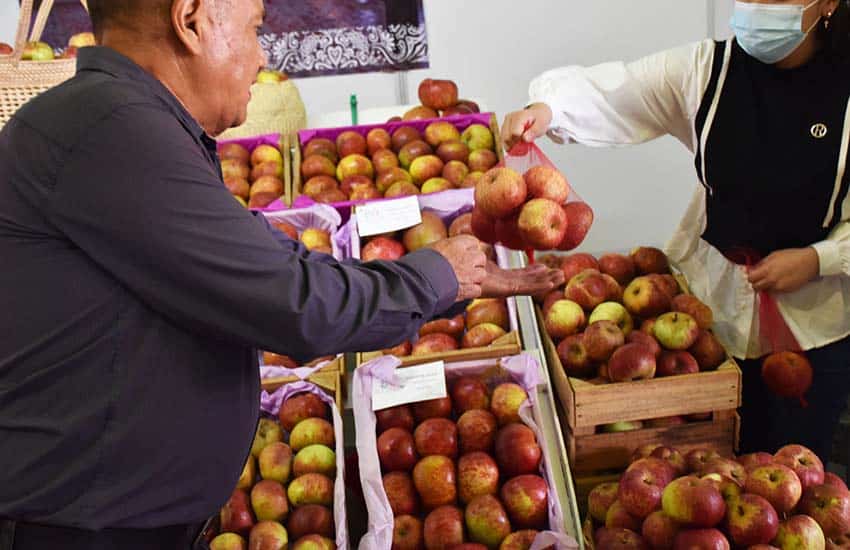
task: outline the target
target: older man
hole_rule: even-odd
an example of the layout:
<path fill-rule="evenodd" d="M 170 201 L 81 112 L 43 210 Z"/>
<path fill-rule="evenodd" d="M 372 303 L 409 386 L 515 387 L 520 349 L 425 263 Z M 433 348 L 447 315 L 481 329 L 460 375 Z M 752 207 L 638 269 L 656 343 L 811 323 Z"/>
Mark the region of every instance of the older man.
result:
<path fill-rule="evenodd" d="M 562 282 L 562 276 L 541 268 L 510 273 L 488 265 L 475 238 L 453 238 L 394 262 L 340 263 L 328 256 L 311 253 L 238 205 L 222 184 L 213 135 L 244 121 L 251 83 L 264 61 L 255 36 L 263 20 L 262 0 L 88 0 L 99 46 L 80 51 L 78 76 L 25 105 L 0 132 L 0 338 L 0 549 L 189 549 L 200 522 L 216 512 L 235 484 L 251 441 L 258 413 L 257 347 L 286 353 L 301 359 L 349 350 L 381 348 L 412 336 L 425 320 L 450 308 L 457 301 L 481 295 L 543 292 Z"/>

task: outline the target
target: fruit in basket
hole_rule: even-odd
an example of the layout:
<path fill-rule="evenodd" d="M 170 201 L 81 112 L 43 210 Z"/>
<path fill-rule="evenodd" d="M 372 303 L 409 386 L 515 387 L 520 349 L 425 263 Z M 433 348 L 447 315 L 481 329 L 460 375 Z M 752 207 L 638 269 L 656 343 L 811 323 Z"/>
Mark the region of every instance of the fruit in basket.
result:
<path fill-rule="evenodd" d="M 732 481 L 740 487 L 744 487 L 746 482 L 747 474 L 745 467 L 734 460 L 721 457 L 716 457 L 707 461 L 700 471 L 700 475 L 703 476 L 714 473 L 721 475 L 724 478 Z"/>
<path fill-rule="evenodd" d="M 433 177 L 423 183 L 420 189 L 420 194 L 429 194 L 455 188 L 450 181 L 442 177 Z"/>
<path fill-rule="evenodd" d="M 457 496 L 455 463 L 449 458 L 442 455 L 432 455 L 423 458 L 417 462 L 413 470 L 413 481 L 421 500 L 423 507 L 429 510 L 441 506 L 455 503 Z"/>
<path fill-rule="evenodd" d="M 489 128 L 481 124 L 475 124 L 471 125 L 464 130 L 461 135 L 461 141 L 467 145 L 471 151 L 483 149 L 494 150 L 495 141 L 492 133 Z"/>
<path fill-rule="evenodd" d="M 751 494 L 743 494 L 730 506 L 727 514 L 726 529 L 735 545 L 742 547 L 747 547 L 759 544 L 768 544 L 775 538 L 778 530 L 779 522 L 778 515 L 770 503 L 760 496 Z"/>
<path fill-rule="evenodd" d="M 220 511 L 221 532 L 230 532 L 247 535 L 251 528 L 255 522 L 251 508 L 248 494 L 245 490 L 234 489 L 230 497 Z"/>
<path fill-rule="evenodd" d="M 289 509 L 286 493 L 282 484 L 273 480 L 261 480 L 251 490 L 250 497 L 252 508 L 258 521 L 282 521 L 286 519 Z"/>
<path fill-rule="evenodd" d="M 459 314 L 451 318 L 443 318 L 435 319 L 424 324 L 420 329 L 419 333 L 420 337 L 435 333 L 441 333 L 453 336 L 457 336 L 464 332 L 464 321 L 463 314 Z"/>
<path fill-rule="evenodd" d="M 469 453 L 477 451 L 488 452 L 492 451 L 498 426 L 497 420 L 493 414 L 486 410 L 478 409 L 472 409 L 462 414 L 457 422 L 457 427 L 460 451 L 463 454 Z"/>
<path fill-rule="evenodd" d="M 388 473 L 382 477 L 382 483 L 393 513 L 396 516 L 418 513 L 418 500 L 412 478 L 409 473 L 396 471 Z"/>
<path fill-rule="evenodd" d="M 227 143 L 219 146 L 218 151 L 219 158 L 222 160 L 234 160 L 246 165 L 249 164 L 251 156 L 250 152 L 243 146 L 237 143 Z"/>
<path fill-rule="evenodd" d="M 392 168 L 387 171 L 380 172 L 376 180 L 376 186 L 380 192 L 386 192 L 394 183 L 401 182 L 406 182 L 412 184 L 412 178 L 408 172 L 401 168 Z"/>
<path fill-rule="evenodd" d="M 282 483 L 286 483 L 289 479 L 292 467 L 292 463 L 293 455 L 290 446 L 285 443 L 279 441 L 270 444 L 265 447 L 259 455 L 258 461 L 260 473 L 263 479 L 273 480 Z"/>
<path fill-rule="evenodd" d="M 586 347 L 583 340 L 583 333 L 569 336 L 562 341 L 557 347 L 557 353 L 567 376 L 581 378 L 591 378 L 595 376 L 597 370 L 595 365 L 588 355 Z"/>
<path fill-rule="evenodd" d="M 452 161 L 458 161 L 467 165 L 470 154 L 470 150 L 468 146 L 458 139 L 441 142 L 436 150 L 436 154 L 444 163 L 448 163 Z"/>
<path fill-rule="evenodd" d="M 685 529 L 678 532 L 674 540 L 673 550 L 691 550 L 696 549 L 703 550 L 729 550 L 730 546 L 728 541 L 722 532 L 717 529 L 709 528 L 711 529 Z"/>
<path fill-rule="evenodd" d="M 412 349 L 412 345 L 409 341 L 405 341 L 396 346 L 382 350 L 381 353 L 384 355 L 394 355 L 398 357 L 404 357 L 410 355 Z"/>
<path fill-rule="evenodd" d="M 286 400 L 280 408 L 279 417 L 281 425 L 290 433 L 296 425 L 307 418 L 328 418 L 330 410 L 327 404 L 318 396 L 308 392 L 295 395 Z"/>
<path fill-rule="evenodd" d="M 685 458 L 689 472 L 698 473 L 712 459 L 720 457 L 720 455 L 714 450 L 702 448 L 698 448 L 690 451 L 685 455 Z"/>
<path fill-rule="evenodd" d="M 393 168 L 399 167 L 399 159 L 393 151 L 389 149 L 380 149 L 372 154 L 371 159 L 375 172 L 379 175 Z"/>
<path fill-rule="evenodd" d="M 608 377 L 613 382 L 620 382 L 647 379 L 652 378 L 656 372 L 656 360 L 653 351 L 646 346 L 638 344 L 626 344 L 615 350 L 607 364 L 608 368 Z"/>
<path fill-rule="evenodd" d="M 558 247 L 559 250 L 571 250 L 579 246 L 584 240 L 592 225 L 594 218 L 593 211 L 587 203 L 579 201 L 566 203 L 563 207 L 568 220 L 568 227 L 563 241 Z"/>
<path fill-rule="evenodd" d="M 499 546 L 499 550 L 530 550 L 534 540 L 539 532 L 533 530 L 527 529 L 525 530 L 515 531 L 506 537 Z"/>
<path fill-rule="evenodd" d="M 233 533 L 222 533 L 214 538 L 210 543 L 210 550 L 247 550 L 247 543 L 240 535 Z"/>
<path fill-rule="evenodd" d="M 315 534 L 311 534 L 297 540 L 294 545 L 291 546 L 292 550 L 335 550 L 337 547 L 335 541 L 327 537 L 323 537 Z"/>
<path fill-rule="evenodd" d="M 262 450 L 269 444 L 275 442 L 283 441 L 283 434 L 280 426 L 276 421 L 262 417 L 259 421 L 251 449 L 251 453 L 255 458 L 259 457 Z"/>
<path fill-rule="evenodd" d="M 515 383 L 506 382 L 498 385 L 493 391 L 490 406 L 490 410 L 496 418 L 499 426 L 504 426 L 508 424 L 522 422 L 519 415 L 519 411 L 523 403 L 528 400 L 528 395 L 525 389 L 521 386 Z"/>
<path fill-rule="evenodd" d="M 476 497 L 484 495 L 494 495 L 498 493 L 499 485 L 499 470 L 497 464 L 490 455 L 484 452 L 477 451 L 465 454 L 459 459 L 457 466 L 457 474 L 458 494 L 461 504 L 468 504 Z"/>
<path fill-rule="evenodd" d="M 222 174 L 224 179 L 235 178 L 247 179 L 250 175 L 250 167 L 245 163 L 239 160 L 233 159 L 222 159 L 221 164 Z"/>
<path fill-rule="evenodd" d="M 7 43 L 3 42 L 0 42 L 0 55 L 8 55 L 12 54 L 14 50 L 12 46 Z"/>
<path fill-rule="evenodd" d="M 469 172 L 467 165 L 460 161 L 455 160 L 446 162 L 443 169 L 442 177 L 451 183 L 452 187 L 460 187 Z"/>
<path fill-rule="evenodd" d="M 508 480 L 501 489 L 500 494 L 513 526 L 522 529 L 545 529 L 548 519 L 548 486 L 545 480 L 537 475 L 522 475 Z"/>
<path fill-rule="evenodd" d="M 420 185 L 432 178 L 441 176 L 444 166 L 443 161 L 435 155 L 431 154 L 427 154 L 414 158 L 408 168 L 414 184 Z"/>
<path fill-rule="evenodd" d="M 445 505 L 437 508 L 427 515 L 424 521 L 423 531 L 424 539 L 424 547 L 428 550 L 444 549 L 453 548 L 457 545 L 464 544 L 464 522 L 463 513 L 458 507 L 451 505 Z"/>
<path fill-rule="evenodd" d="M 607 274 L 614 278 L 620 285 L 627 285 L 635 276 L 635 266 L 634 262 L 630 256 L 619 254 L 611 253 L 603 255 L 599 259 L 599 269 L 602 273 Z"/>
<path fill-rule="evenodd" d="M 39 41 L 30 41 L 25 44 L 22 54 L 22 60 L 27 61 L 48 61 L 54 59 L 54 53 L 49 44 Z"/>
<path fill-rule="evenodd" d="M 676 278 L 669 274 L 650 274 L 645 276 L 650 278 L 672 299 L 681 293 L 681 288 Z"/>
<path fill-rule="evenodd" d="M 601 320 L 590 324 L 584 332 L 583 343 L 589 358 L 594 361 L 607 361 L 616 349 L 620 347 L 624 344 L 624 334 L 614 322 L 606 320 Z"/>
<path fill-rule="evenodd" d="M 460 186 L 462 188 L 474 188 L 483 177 L 484 173 L 479 171 L 471 171 L 466 177 L 463 181 Z"/>
<path fill-rule="evenodd" d="M 445 121 L 437 121 L 429 124 L 426 128 L 424 134 L 425 141 L 432 147 L 437 148 L 443 143 L 447 142 L 460 140 L 460 133 L 452 123 Z"/>
<path fill-rule="evenodd" d="M 826 484 L 810 487 L 804 491 L 798 507 L 798 512 L 812 517 L 821 527 L 826 537 L 833 538 L 839 537 L 844 534 L 850 532 L 850 494 L 839 488 Z"/>
<path fill-rule="evenodd" d="M 308 180 L 307 180 L 302 189 L 302 194 L 315 199 L 318 196 L 323 192 L 338 188 L 338 184 L 335 178 L 325 175 L 320 175 L 318 176 L 314 176 Z"/>
<path fill-rule="evenodd" d="M 615 500 L 608 509 L 604 523 L 605 528 L 614 528 L 627 529 L 635 531 L 639 531 L 641 527 L 641 519 L 628 513 L 619 500 Z"/>
<path fill-rule="evenodd" d="M 335 165 L 339 160 L 339 155 L 338 155 L 335 143 L 328 139 L 322 138 L 314 138 L 307 143 L 303 148 L 302 155 L 305 159 L 312 155 L 317 154 L 324 156 L 330 160 Z"/>
<path fill-rule="evenodd" d="M 249 490 L 254 483 L 257 473 L 257 463 L 254 457 L 249 454 L 245 464 L 236 485 L 236 489 Z"/>
<path fill-rule="evenodd" d="M 701 329 L 695 343 L 687 350 L 693 355 L 702 371 L 714 370 L 724 362 L 726 358 L 726 352 L 722 345 L 712 333 Z"/>
<path fill-rule="evenodd" d="M 705 330 L 710 329 L 713 323 L 713 314 L 711 309 L 694 296 L 690 295 L 681 294 L 674 297 L 671 302 L 672 311 L 676 311 L 685 313 L 691 316 L 697 323 L 700 329 Z"/>
<path fill-rule="evenodd" d="M 468 410 L 479 409 L 488 409 L 490 402 L 488 387 L 478 378 L 471 376 L 464 376 L 455 380 L 451 387 L 450 393 L 452 401 L 456 414 L 461 415 Z"/>
<path fill-rule="evenodd" d="M 427 155 L 433 154 L 433 149 L 429 144 L 422 140 L 415 140 L 404 145 L 399 152 L 398 157 L 399 162 L 402 167 L 409 170 L 412 163 L 416 158 Z"/>
<path fill-rule="evenodd" d="M 441 117 L 449 117 L 457 115 L 467 115 L 476 113 L 470 107 L 464 104 L 458 104 L 447 109 L 441 111 Z"/>
<path fill-rule="evenodd" d="M 300 240 L 308 250 L 313 250 L 319 248 L 331 248 L 330 234 L 326 231 L 322 229 L 312 227 L 304 230 L 301 235 Z"/>
<path fill-rule="evenodd" d="M 801 445 L 792 444 L 784 446 L 775 453 L 774 458 L 775 463 L 780 464 L 792 469 L 799 478 L 803 491 L 814 486 L 821 485 L 824 480 L 824 468 L 823 464 L 816 454 L 807 448 Z"/>
<path fill-rule="evenodd" d="M 257 208 L 264 208 L 280 198 L 280 195 L 275 193 L 263 192 L 258 192 L 256 193 L 251 193 L 247 203 L 247 207 L 252 209 Z M 235 197 L 236 199 L 244 204 L 244 200 L 240 197 Z"/>
<path fill-rule="evenodd" d="M 452 80 L 430 79 L 425 79 L 419 84 L 418 91 L 418 96 L 422 104 L 432 109 L 439 110 L 447 109 L 458 104 L 458 89 L 456 84 Z"/>
<path fill-rule="evenodd" d="M 430 418 L 450 418 L 452 411 L 452 405 L 450 397 L 445 397 L 413 403 L 412 407 L 414 416 L 417 422 L 422 422 Z"/>
<path fill-rule="evenodd" d="M 251 156 L 251 164 L 256 165 L 268 162 L 273 162 L 283 165 L 283 159 L 281 151 L 277 147 L 266 144 L 261 144 L 253 149 Z"/>
<path fill-rule="evenodd" d="M 653 334 L 663 347 L 670 350 L 685 350 L 691 347 L 695 342 L 699 334 L 699 328 L 695 320 L 690 315 L 679 312 L 668 312 L 657 317 L 653 329 Z"/>
<path fill-rule="evenodd" d="M 445 224 L 439 216 L 431 212 L 424 211 L 420 214 L 422 219 L 421 223 L 405 231 L 403 238 L 403 242 L 407 250 L 412 252 L 428 246 L 436 242 L 447 238 L 448 234 Z"/>
<path fill-rule="evenodd" d="M 625 343 L 642 345 L 648 347 L 653 353 L 657 360 L 663 350 L 660 345 L 654 337 L 642 331 L 631 331 L 625 338 Z"/>
<path fill-rule="evenodd" d="M 503 219 L 496 220 L 495 225 L 495 234 L 497 241 L 501 243 L 504 247 L 515 250 L 524 250 L 527 246 L 525 242 L 519 235 L 518 222 L 518 213 Z"/>
<path fill-rule="evenodd" d="M 552 338 L 557 340 L 569 336 L 578 332 L 584 327 L 585 321 L 585 315 L 583 309 L 575 301 L 564 299 L 556 301 L 552 304 L 545 316 L 544 322 L 546 331 Z"/>
<path fill-rule="evenodd" d="M 514 423 L 503 427 L 497 432 L 495 442 L 495 457 L 503 476 L 509 478 L 524 474 L 533 474 L 537 472 L 542 452 L 533 431 L 526 425 L 519 423 Z"/>
<path fill-rule="evenodd" d="M 396 427 L 401 428 L 411 433 L 415 423 L 412 411 L 409 405 L 401 405 L 374 412 L 376 416 L 377 431 L 378 435 L 390 428 Z"/>
<path fill-rule="evenodd" d="M 497 242 L 496 227 L 495 228 L 496 220 L 485 213 L 478 207 L 478 206 L 474 206 L 471 214 L 472 214 L 470 222 L 474 236 L 483 242 L 492 244 Z"/>
<path fill-rule="evenodd" d="M 811 517 L 804 515 L 795 515 L 780 523 L 777 535 L 772 544 L 777 546 L 782 550 L 793 550 L 797 549 L 816 550 L 824 550 L 826 543 L 824 534 L 820 526 Z"/>
<path fill-rule="evenodd" d="M 664 489 L 662 499 L 662 506 L 665 513 L 674 520 L 686 526 L 697 527 L 712 527 L 718 524 L 724 517 L 726 510 L 726 506 L 720 491 L 709 481 L 700 479 L 695 476 L 685 476 L 672 481 Z"/>
<path fill-rule="evenodd" d="M 773 463 L 773 455 L 765 452 L 754 452 L 737 457 L 737 461 L 748 471 L 752 470 L 758 467 L 771 464 Z"/>
<path fill-rule="evenodd" d="M 363 186 L 356 189 L 350 194 L 349 199 L 353 201 L 373 200 L 382 198 L 382 194 L 372 185 L 367 186 Z"/>
<path fill-rule="evenodd" d="M 683 350 L 673 351 L 666 350 L 661 352 L 657 359 L 656 376 L 661 377 L 686 374 L 693 374 L 699 372 L 699 366 L 695 358 L 689 353 Z"/>
<path fill-rule="evenodd" d="M 367 148 L 369 155 L 374 155 L 381 150 L 390 150 L 392 146 L 392 140 L 390 134 L 384 128 L 374 128 L 367 133 L 366 140 Z"/>
<path fill-rule="evenodd" d="M 318 444 L 305 447 L 296 455 L 292 464 L 293 475 L 296 477 L 309 473 L 319 473 L 332 478 L 336 477 L 336 454 L 332 449 L 324 445 Z"/>
<path fill-rule="evenodd" d="M 413 435 L 407 430 L 397 427 L 393 427 L 387 429 L 381 433 L 377 439 L 377 449 L 380 462 L 384 471 L 409 471 L 416 465 L 417 457 Z"/>
<path fill-rule="evenodd" d="M 444 333 L 431 333 L 420 338 L 413 346 L 411 355 L 421 355 L 437 353 L 443 353 L 458 349 L 458 343 L 455 337 Z"/>
<path fill-rule="evenodd" d="M 503 336 L 507 334 L 505 330 L 499 326 L 491 323 L 484 323 L 475 326 L 467 331 L 463 336 L 461 343 L 461 347 L 465 349 L 474 348 L 485 347 L 490 345 Z"/>
<path fill-rule="evenodd" d="M 463 234 L 473 235 L 471 223 L 472 216 L 471 212 L 468 212 L 459 216 L 453 220 L 448 229 L 448 236 L 452 237 Z"/>
<path fill-rule="evenodd" d="M 414 435 L 415 447 L 419 456 L 440 455 L 446 456 L 450 458 L 455 458 L 458 452 L 457 435 L 457 429 L 455 423 L 448 419 L 444 418 L 431 418 L 424 421 L 415 428 Z"/>
<path fill-rule="evenodd" d="M 591 490 L 588 496 L 588 512 L 591 518 L 601 523 L 605 522 L 607 513 L 612 504 L 617 500 L 617 495 L 620 485 L 616 482 L 607 482 L 598 485 Z"/>
<path fill-rule="evenodd" d="M 423 526 L 421 521 L 417 518 L 410 515 L 403 515 L 394 518 L 394 523 L 392 545 L 392 550 L 421 550 L 423 547 Z"/>
<path fill-rule="evenodd" d="M 634 530 L 623 528 L 616 528 L 602 527 L 596 531 L 595 536 L 596 549 L 601 550 L 648 550 L 646 543 L 640 535 Z"/>
<path fill-rule="evenodd" d="M 786 351 L 774 353 L 765 358 L 762 363 L 761 375 L 764 382 L 773 393 L 782 397 L 797 398 L 804 402 L 804 396 L 812 384 L 813 371 L 810 363 L 803 353 Z M 805 489 L 807 482 L 801 478 Z"/>
<path fill-rule="evenodd" d="M 224 185 L 232 195 L 240 197 L 244 199 L 248 199 L 250 195 L 250 185 L 244 177 L 236 176 L 223 177 Z"/>
<path fill-rule="evenodd" d="M 361 252 L 361 259 L 365 262 L 376 260 L 394 261 L 402 257 L 406 252 L 404 246 L 397 240 L 389 237 L 381 236 L 376 236 L 369 241 L 363 248 Z"/>
<path fill-rule="evenodd" d="M 845 482 L 842 478 L 835 474 L 831 472 L 825 472 L 824 477 L 824 484 L 832 486 L 842 490 L 842 491 L 847 492 L 848 488 Z"/>
<path fill-rule="evenodd" d="M 526 200 L 527 192 L 525 182 L 519 174 L 510 168 L 494 168 L 487 171 L 475 187 L 475 205 L 485 214 L 496 219 L 505 218 L 519 209 Z"/>
<path fill-rule="evenodd" d="M 261 192 L 269 193 L 279 197 L 284 194 L 284 185 L 282 180 L 276 176 L 266 175 L 255 180 L 251 186 L 250 193 L 251 196 Z"/>
<path fill-rule="evenodd" d="M 640 275 L 655 274 L 653 273 L 662 274 L 669 273 L 669 265 L 667 257 L 660 249 L 652 247 L 637 247 L 631 251 L 630 255 L 634 262 L 637 271 Z"/>
<path fill-rule="evenodd" d="M 293 451 L 297 453 L 302 449 L 310 445 L 319 444 L 334 447 L 335 442 L 334 429 L 332 424 L 325 419 L 312 417 L 301 421 L 296 425 L 290 433 L 289 443 Z"/>
<path fill-rule="evenodd" d="M 366 139 L 359 132 L 352 130 L 341 132 L 336 139 L 336 148 L 341 159 L 351 155 L 365 155 L 368 150 Z"/>
<path fill-rule="evenodd" d="M 397 198 L 406 196 L 419 195 L 420 193 L 419 188 L 412 183 L 404 181 L 400 181 L 391 185 L 384 194 L 384 198 Z"/>
<path fill-rule="evenodd" d="M 472 151 L 469 155 L 467 163 L 470 171 L 477 172 L 485 172 L 494 167 L 498 162 L 498 156 L 492 151 L 488 149 L 478 149 Z"/>
<path fill-rule="evenodd" d="M 746 492 L 759 495 L 767 500 L 779 514 L 787 514 L 797 506 L 802 494 L 802 488 L 798 476 L 789 468 L 780 464 L 771 464 L 756 468 L 748 472 L 748 476 L 745 485 Z"/>
<path fill-rule="evenodd" d="M 656 510 L 661 508 L 662 493 L 672 476 L 669 471 L 639 464 L 634 467 L 630 467 L 623 475 L 620 480 L 618 494 L 618 500 L 621 506 L 631 515 L 637 518 L 643 519 Z"/>
<path fill-rule="evenodd" d="M 523 175 L 528 191 L 529 197 L 536 198 L 543 198 L 551 200 L 560 206 L 566 201 L 569 194 L 570 189 L 566 179 L 559 171 L 554 168 L 549 166 L 540 165 L 531 168 Z"/>
<path fill-rule="evenodd" d="M 399 153 L 403 146 L 412 141 L 423 139 L 420 132 L 411 126 L 404 126 L 397 129 L 392 135 L 392 144 L 393 152 Z"/>
<path fill-rule="evenodd" d="M 518 220 L 518 227 L 520 236 L 527 245 L 535 249 L 553 249 L 562 241 L 567 225 L 566 217 L 560 205 L 548 199 L 542 198 L 537 198 L 529 201 L 522 207 Z"/>
<path fill-rule="evenodd" d="M 297 507 L 308 504 L 317 504 L 327 506 L 333 506 L 334 481 L 326 476 L 315 473 L 309 473 L 294 479 L 288 486 L 287 493 L 290 502 L 293 506 Z"/>
<path fill-rule="evenodd" d="M 286 529 L 279 523 L 275 521 L 263 521 L 256 524 L 250 531 L 248 545 L 249 549 L 262 549 L 285 550 L 288 546 L 289 538 Z"/>
<path fill-rule="evenodd" d="M 591 269 L 587 269 L 572 277 L 568 282 L 564 292 L 566 298 L 573 301 L 587 311 L 591 311 L 599 305 L 607 300 L 609 293 L 608 285 L 605 280 L 599 272 Z"/>
<path fill-rule="evenodd" d="M 313 504 L 309 504 L 296 508 L 291 511 L 286 527 L 290 536 L 295 540 L 310 534 L 316 534 L 327 537 L 332 537 L 334 533 L 334 519 L 330 510 L 324 506 Z"/>
<path fill-rule="evenodd" d="M 253 167 L 251 171 L 250 178 L 254 182 L 264 176 L 273 176 L 279 179 L 283 179 L 283 167 L 281 164 L 274 162 L 263 162 L 265 163 L 258 164 Z"/>
<path fill-rule="evenodd" d="M 548 292 L 543 298 L 542 303 L 540 307 L 544 315 L 546 314 L 553 304 L 559 300 L 565 299 L 563 291 L 564 290 L 558 289 Z"/>
<path fill-rule="evenodd" d="M 661 510 L 657 510 L 652 513 L 644 520 L 641 531 L 642 536 L 651 548 L 668 549 L 673 548 L 674 540 L 680 529 L 679 525 L 668 516 Z"/>
<path fill-rule="evenodd" d="M 339 190 L 343 193 L 350 196 L 355 190 L 370 187 L 374 187 L 373 179 L 360 175 L 351 176 L 343 180 L 339 185 Z"/>
<path fill-rule="evenodd" d="M 825 550 L 840 550 L 846 548 L 850 548 L 850 534 L 845 534 L 840 537 L 826 539 L 826 543 Z M 777 549 L 773 546 L 765 546 L 753 547 L 749 550 L 770 550 Z"/>
<path fill-rule="evenodd" d="M 653 317 L 669 310 L 670 304 L 670 298 L 653 280 L 647 277 L 636 277 L 625 289 L 623 295 L 623 302 L 628 311 L 633 315 L 643 318 Z"/>
<path fill-rule="evenodd" d="M 498 548 L 499 544 L 511 533 L 511 527 L 507 513 L 499 499 L 492 495 L 482 495 L 472 500 L 467 506 L 465 512 L 465 521 L 470 539 L 485 545 L 489 548 Z"/>
<path fill-rule="evenodd" d="M 437 111 L 428 107 L 422 106 L 417 106 L 406 111 L 402 117 L 402 120 L 406 121 L 427 120 L 437 118 L 439 115 Z"/>
<path fill-rule="evenodd" d="M 370 159 L 360 154 L 352 154 L 342 158 L 336 168 L 336 177 L 340 182 L 351 176 L 360 175 L 370 178 L 374 178 L 374 168 Z"/>

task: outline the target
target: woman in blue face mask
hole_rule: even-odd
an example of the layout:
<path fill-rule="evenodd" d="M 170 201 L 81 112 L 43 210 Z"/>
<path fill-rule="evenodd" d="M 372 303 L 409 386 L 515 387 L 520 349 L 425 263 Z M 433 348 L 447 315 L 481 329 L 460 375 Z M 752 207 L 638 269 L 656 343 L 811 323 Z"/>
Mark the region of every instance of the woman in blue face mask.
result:
<path fill-rule="evenodd" d="M 850 0 L 762 0 L 736 2 L 731 24 L 736 37 L 722 43 L 709 40 L 667 51 L 630 63 L 610 63 L 588 68 L 571 66 L 548 71 L 531 82 L 529 107 L 507 116 L 502 135 L 508 146 L 519 140 L 531 141 L 547 133 L 555 141 L 600 146 L 635 144 L 669 134 L 680 140 L 691 152 L 700 184 L 680 225 L 666 247 L 671 261 L 684 273 L 693 292 L 714 309 L 714 332 L 740 361 L 744 373 L 742 452 L 772 451 L 789 442 L 805 444 L 827 461 L 833 433 L 850 391 L 850 172 L 847 168 L 850 139 Z M 760 357 L 790 344 L 781 333 L 791 334 L 814 366 L 814 383 L 807 395 L 809 407 L 770 394 L 760 377 Z M 760 306 L 773 301 L 779 309 L 771 324 Z"/>

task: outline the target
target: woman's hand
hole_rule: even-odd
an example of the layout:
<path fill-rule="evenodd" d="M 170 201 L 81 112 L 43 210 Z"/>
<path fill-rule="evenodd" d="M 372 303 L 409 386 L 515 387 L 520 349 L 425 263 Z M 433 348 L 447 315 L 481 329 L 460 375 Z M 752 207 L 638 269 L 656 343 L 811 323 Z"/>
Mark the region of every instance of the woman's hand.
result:
<path fill-rule="evenodd" d="M 508 150 L 519 141 L 532 142 L 546 133 L 552 121 L 552 111 L 546 103 L 536 103 L 523 110 L 511 113 L 507 115 L 502 126 L 502 138 Z"/>
<path fill-rule="evenodd" d="M 770 254 L 749 271 L 748 278 L 756 291 L 784 292 L 795 291 L 819 276 L 819 258 L 815 249 L 811 247 L 806 248 L 780 250 Z"/>

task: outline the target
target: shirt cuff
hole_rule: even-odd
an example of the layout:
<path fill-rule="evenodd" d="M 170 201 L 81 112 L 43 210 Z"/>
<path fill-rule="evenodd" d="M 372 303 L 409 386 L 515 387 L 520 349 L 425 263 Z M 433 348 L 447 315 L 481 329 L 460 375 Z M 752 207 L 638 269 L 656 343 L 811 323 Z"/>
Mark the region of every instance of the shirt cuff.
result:
<path fill-rule="evenodd" d="M 819 261 L 819 272 L 820 276 L 829 276 L 841 274 L 843 271 L 843 267 L 840 253 L 838 243 L 830 240 L 825 240 L 812 245 L 818 255 Z"/>
<path fill-rule="evenodd" d="M 422 249 L 405 256 L 398 260 L 412 268 L 422 275 L 429 283 L 437 298 L 434 315 L 439 315 L 454 305 L 457 300 L 459 286 L 451 264 L 438 252 L 428 249 Z"/>

